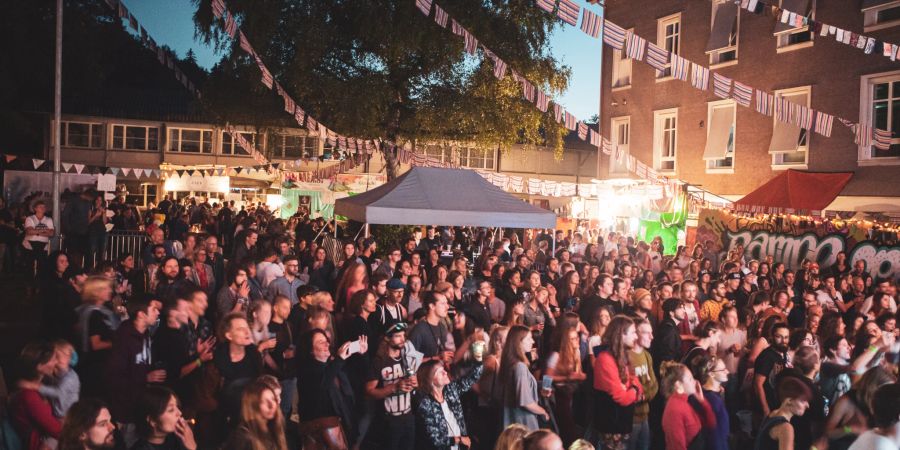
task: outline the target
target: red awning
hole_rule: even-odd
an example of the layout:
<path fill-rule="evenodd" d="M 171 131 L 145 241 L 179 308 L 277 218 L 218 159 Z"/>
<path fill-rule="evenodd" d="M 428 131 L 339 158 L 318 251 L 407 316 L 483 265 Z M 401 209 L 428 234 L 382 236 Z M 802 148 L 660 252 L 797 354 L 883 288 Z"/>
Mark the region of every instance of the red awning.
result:
<path fill-rule="evenodd" d="M 766 213 L 781 213 L 810 214 L 817 215 L 831 203 L 840 193 L 854 174 L 850 172 L 839 172 L 831 173 L 787 170 L 734 203 L 735 210 Z"/>

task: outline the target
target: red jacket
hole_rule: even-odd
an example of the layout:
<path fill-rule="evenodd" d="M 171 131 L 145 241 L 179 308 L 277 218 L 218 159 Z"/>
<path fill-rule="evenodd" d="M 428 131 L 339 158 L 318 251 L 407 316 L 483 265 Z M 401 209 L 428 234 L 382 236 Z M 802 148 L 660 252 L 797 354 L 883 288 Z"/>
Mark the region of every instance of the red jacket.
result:
<path fill-rule="evenodd" d="M 708 429 L 714 427 L 716 422 L 715 416 L 709 404 L 703 399 L 702 394 L 699 394 L 702 415 L 697 412 L 688 401 L 688 396 L 684 394 L 672 394 L 666 404 L 662 424 L 667 450 L 686 450 L 690 444 L 704 428 Z"/>
<path fill-rule="evenodd" d="M 627 382 L 623 384 L 620 378 L 617 363 L 612 354 L 608 351 L 601 351 L 595 359 L 594 368 L 594 389 L 608 393 L 616 403 L 622 406 L 627 406 L 636 402 L 642 392 L 642 386 L 637 377 L 633 375 L 633 371 L 627 370 Z"/>
<path fill-rule="evenodd" d="M 61 428 L 61 421 L 53 415 L 50 403 L 35 390 L 29 389 L 22 389 L 12 396 L 10 403 L 10 417 L 13 425 L 28 450 L 38 450 L 41 446 L 42 437 L 50 437 L 58 439 Z"/>

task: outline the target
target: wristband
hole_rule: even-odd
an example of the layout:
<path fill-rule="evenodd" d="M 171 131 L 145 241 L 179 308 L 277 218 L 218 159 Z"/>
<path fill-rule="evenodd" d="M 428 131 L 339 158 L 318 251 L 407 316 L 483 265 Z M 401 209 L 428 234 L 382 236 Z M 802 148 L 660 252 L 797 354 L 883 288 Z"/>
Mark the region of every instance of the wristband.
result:
<path fill-rule="evenodd" d="M 876 352 L 878 349 L 879 348 L 875 345 L 871 345 L 868 347 L 868 351 L 872 352 Z"/>
<path fill-rule="evenodd" d="M 843 429 L 844 433 L 847 434 L 851 434 L 852 432 L 852 430 L 850 426 L 844 426 Z"/>
<path fill-rule="evenodd" d="M 202 367 L 203 361 L 202 363 L 202 359 L 198 357 L 196 360 L 196 361 L 198 365 L 198 367 Z"/>

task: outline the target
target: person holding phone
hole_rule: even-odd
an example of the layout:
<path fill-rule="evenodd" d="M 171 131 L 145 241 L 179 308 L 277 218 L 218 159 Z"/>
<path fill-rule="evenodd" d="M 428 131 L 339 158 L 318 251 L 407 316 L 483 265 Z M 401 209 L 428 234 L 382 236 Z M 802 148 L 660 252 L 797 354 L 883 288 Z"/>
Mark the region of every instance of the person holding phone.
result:
<path fill-rule="evenodd" d="M 424 363 L 418 372 L 418 383 L 422 390 L 422 397 L 416 409 L 416 423 L 419 430 L 416 448 L 443 450 L 466 448 L 471 447 L 471 440 L 468 435 L 461 399 L 462 395 L 469 391 L 478 380 L 483 372 L 482 358 L 484 342 L 472 342 L 471 351 L 476 365 L 468 374 L 451 382 L 448 372 L 439 361 L 434 360 Z"/>
<path fill-rule="evenodd" d="M 297 387 L 299 396 L 298 412 L 302 421 L 300 425 L 301 429 L 310 430 L 315 439 L 326 445 L 335 434 L 324 432 L 338 427 L 347 441 L 344 445 L 351 445 L 356 439 L 356 425 L 352 406 L 354 402 L 353 393 L 348 376 L 346 360 L 355 353 L 365 353 L 368 349 L 368 337 L 359 335 L 358 340 L 345 342 L 338 350 L 336 355 L 331 354 L 331 340 L 323 330 L 312 329 L 301 336 L 298 357 Z"/>

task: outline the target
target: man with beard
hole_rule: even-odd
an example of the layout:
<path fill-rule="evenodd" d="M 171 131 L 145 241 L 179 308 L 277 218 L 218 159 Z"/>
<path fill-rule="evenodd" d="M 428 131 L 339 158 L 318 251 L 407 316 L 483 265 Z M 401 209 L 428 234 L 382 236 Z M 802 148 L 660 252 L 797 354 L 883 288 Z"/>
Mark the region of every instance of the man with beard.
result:
<path fill-rule="evenodd" d="M 679 324 L 686 319 L 686 313 L 681 299 L 677 298 L 669 298 L 663 302 L 662 308 L 665 318 L 659 325 L 655 331 L 656 338 L 652 341 L 651 351 L 654 368 L 658 374 L 661 363 L 665 361 L 680 361 L 682 356 L 682 346 L 681 335 L 679 329 Z"/>
<path fill-rule="evenodd" d="M 415 416 L 412 411 L 412 391 L 418 387 L 413 360 L 409 361 L 407 355 L 405 323 L 401 322 L 393 325 L 385 332 L 384 338 L 371 365 L 365 389 L 367 397 L 379 401 L 380 404 L 364 441 L 363 448 L 402 449 L 413 449 L 415 440 Z"/>
<path fill-rule="evenodd" d="M 179 265 L 179 261 L 174 257 L 167 257 L 162 262 L 157 277 L 157 284 L 155 290 L 155 297 L 161 301 L 167 302 L 177 297 L 179 293 L 193 286 L 193 284 L 185 279 Z"/>
<path fill-rule="evenodd" d="M 787 366 L 787 354 L 790 335 L 790 329 L 787 323 L 779 322 L 774 325 L 770 339 L 771 345 L 761 352 L 754 364 L 753 396 L 756 401 L 757 411 L 765 418 L 771 411 L 772 407 L 777 407 L 778 403 L 776 398 L 775 383 L 777 375 Z"/>
<path fill-rule="evenodd" d="M 92 450 L 114 448 L 116 444 L 114 432 L 115 428 L 109 410 L 102 401 L 92 398 L 85 398 L 74 404 L 68 412 L 62 425 L 58 448 L 62 450 Z"/>
<path fill-rule="evenodd" d="M 274 279 L 270 284 L 267 291 L 268 293 L 267 297 L 270 301 L 278 296 L 283 296 L 291 300 L 291 305 L 297 304 L 299 300 L 297 296 L 297 289 L 304 284 L 298 277 L 299 271 L 299 259 L 294 255 L 289 255 L 284 258 L 284 275 Z"/>

